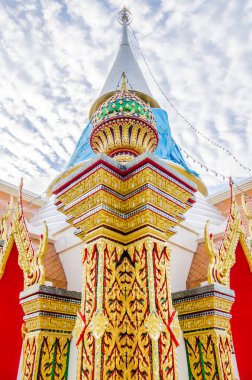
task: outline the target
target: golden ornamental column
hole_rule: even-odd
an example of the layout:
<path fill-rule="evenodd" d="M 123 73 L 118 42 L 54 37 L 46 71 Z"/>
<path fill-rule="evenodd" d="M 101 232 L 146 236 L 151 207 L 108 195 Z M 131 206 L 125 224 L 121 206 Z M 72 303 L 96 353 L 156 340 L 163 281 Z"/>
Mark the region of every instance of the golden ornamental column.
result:
<path fill-rule="evenodd" d="M 76 234 L 86 243 L 83 253 L 83 285 L 81 306 L 76 327 L 78 354 L 78 380 L 140 379 L 177 379 L 176 350 L 178 343 L 178 317 L 172 306 L 170 287 L 170 252 L 166 240 L 175 233 L 175 227 L 183 218 L 182 214 L 190 207 L 194 200 L 194 186 L 168 166 L 148 153 L 144 153 L 135 160 L 122 166 L 113 159 L 101 154 L 88 163 L 81 164 L 78 169 L 60 180 L 53 189 L 56 195 L 56 202 L 58 209 L 66 214 L 68 222 L 76 228 Z"/>
<path fill-rule="evenodd" d="M 35 285 L 20 293 L 20 303 L 25 313 L 22 331 L 24 341 L 23 344 L 23 353 L 22 380 L 53 379 L 62 379 L 67 380 L 68 376 L 68 368 L 70 349 L 70 344 L 72 337 L 72 331 L 75 324 L 77 311 L 80 306 L 80 293 L 43 285 Z"/>
<path fill-rule="evenodd" d="M 190 289 L 185 291 L 173 293 L 173 304 L 179 315 L 180 325 L 184 336 L 187 359 L 189 380 L 234 380 L 231 358 L 232 352 L 232 343 L 230 325 L 230 320 L 231 316 L 230 312 L 234 299 L 234 292 L 226 287 L 218 284 L 211 284 L 196 288 Z"/>
<path fill-rule="evenodd" d="M 147 239 L 126 249 L 118 244 L 113 244 L 109 241 L 102 240 L 85 248 L 84 253 L 84 278 L 81 310 L 78 314 L 77 333 L 77 344 L 79 348 L 78 379 L 105 379 L 121 377 L 125 379 L 132 378 L 161 379 L 177 379 L 176 360 L 175 348 L 178 344 L 178 324 L 175 312 L 171 303 L 169 277 L 169 251 L 166 245 Z"/>

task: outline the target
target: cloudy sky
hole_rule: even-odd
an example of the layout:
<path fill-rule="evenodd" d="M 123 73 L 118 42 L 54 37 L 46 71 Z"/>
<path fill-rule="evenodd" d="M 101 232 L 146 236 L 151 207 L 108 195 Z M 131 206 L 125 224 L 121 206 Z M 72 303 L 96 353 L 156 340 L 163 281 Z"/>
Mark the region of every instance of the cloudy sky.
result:
<path fill-rule="evenodd" d="M 246 0 L 174 0 L 168 1 L 148 0 L 91 0 L 0 0 L 0 127 L 1 131 L 0 146 L 0 178 L 17 185 L 23 175 L 25 188 L 41 194 L 56 175 L 63 170 L 74 150 L 76 142 L 87 122 L 90 107 L 99 94 L 119 47 L 121 26 L 117 23 L 117 14 L 124 4 L 129 7 L 133 15 L 132 27 L 135 31 L 143 52 L 153 73 L 167 95 L 186 118 L 202 132 L 233 153 L 246 166 L 251 167 L 252 137 L 252 0 Z M 133 49 L 146 78 L 153 95 L 168 112 L 173 135 L 177 143 L 198 160 L 213 169 L 239 180 L 252 174 L 244 170 L 230 156 L 197 135 L 171 108 L 153 81 L 142 59 L 132 34 Z M 187 163 L 200 173 L 212 192 L 226 183 L 203 169 L 189 158 Z"/>

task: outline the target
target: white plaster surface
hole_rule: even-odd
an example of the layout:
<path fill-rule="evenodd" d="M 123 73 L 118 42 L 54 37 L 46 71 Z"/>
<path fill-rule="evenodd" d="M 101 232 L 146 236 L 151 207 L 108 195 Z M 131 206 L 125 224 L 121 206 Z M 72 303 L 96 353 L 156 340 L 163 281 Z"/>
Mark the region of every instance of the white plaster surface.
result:
<path fill-rule="evenodd" d="M 82 286 L 83 268 L 82 264 L 81 253 L 82 245 L 78 245 L 69 250 L 65 251 L 64 252 L 59 254 L 60 259 L 62 263 L 67 279 L 67 284 L 68 284 L 67 288 L 68 290 L 72 290 L 80 292 L 82 291 Z"/>
<path fill-rule="evenodd" d="M 236 359 L 235 354 L 232 354 L 232 358 L 231 356 L 233 367 L 234 379 L 237 380 L 241 379 L 240 378 L 238 370 L 237 362 Z"/>
<path fill-rule="evenodd" d="M 184 248 L 185 249 L 194 253 L 196 251 L 197 247 L 197 239 L 201 236 L 197 233 L 183 226 L 177 226 L 176 229 L 177 233 L 169 239 L 169 244 L 174 244 Z"/>
<path fill-rule="evenodd" d="M 69 226 L 61 231 L 54 233 L 53 237 L 56 239 L 55 246 L 55 248 L 58 254 L 59 253 L 65 251 L 79 244 L 80 246 L 83 242 L 77 237 L 74 234 L 75 229 L 72 227 L 68 225 Z"/>
<path fill-rule="evenodd" d="M 170 268 L 171 284 L 171 290 L 172 292 L 181 291 L 186 289 L 186 282 L 188 274 L 191 264 L 193 256 L 193 253 L 186 250 L 182 248 L 175 246 L 170 246 L 171 248 L 171 264 Z"/>
<path fill-rule="evenodd" d="M 76 378 L 77 366 L 78 350 L 75 344 L 75 339 L 73 338 L 70 345 L 70 353 L 69 362 L 68 375 L 68 379 L 71 380 L 75 380 Z"/>
<path fill-rule="evenodd" d="M 18 372 L 17 376 L 17 380 L 22 380 L 22 370 L 23 354 L 23 344 L 22 346 L 20 358 Z"/>
<path fill-rule="evenodd" d="M 180 340 L 180 344 L 177 348 L 177 356 L 178 374 L 178 379 L 181 380 L 187 380 L 188 378 L 188 371 L 186 355 L 185 345 L 182 333 L 181 331 Z"/>

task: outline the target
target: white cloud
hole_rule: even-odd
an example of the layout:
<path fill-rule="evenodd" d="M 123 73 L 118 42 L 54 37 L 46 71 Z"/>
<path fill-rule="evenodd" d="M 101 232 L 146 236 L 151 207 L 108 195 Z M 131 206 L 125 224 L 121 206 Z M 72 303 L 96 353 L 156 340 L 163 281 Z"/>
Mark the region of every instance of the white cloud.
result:
<path fill-rule="evenodd" d="M 251 98 L 252 82 L 251 78 L 252 62 L 252 8 L 249 0 L 240 2 L 219 0 L 207 1 L 199 0 L 192 2 L 181 0 L 176 2 L 158 1 L 133 1 L 109 0 L 105 1 L 51 0 L 34 0 L 14 2 L 3 0 L 0 6 L 0 119 L 1 139 L 0 166 L 1 178 L 18 184 L 20 176 L 24 176 L 25 185 L 40 193 L 41 187 L 45 188 L 48 182 L 62 170 L 72 154 L 76 142 L 87 122 L 90 107 L 99 94 L 117 51 L 120 38 L 120 27 L 116 20 L 118 10 L 124 5 L 129 6 L 133 14 L 132 26 L 136 33 L 143 51 L 155 76 L 164 90 L 183 115 L 203 133 L 233 152 L 245 166 L 251 167 L 252 134 L 250 125 L 252 117 Z M 198 160 L 228 176 L 243 177 L 250 174 L 240 168 L 230 157 L 198 136 L 174 112 L 158 90 L 141 58 L 132 35 L 134 50 L 154 96 L 168 112 L 173 136 L 180 145 Z M 202 174 L 212 190 L 220 182 L 212 177 L 189 159 L 189 163 Z"/>

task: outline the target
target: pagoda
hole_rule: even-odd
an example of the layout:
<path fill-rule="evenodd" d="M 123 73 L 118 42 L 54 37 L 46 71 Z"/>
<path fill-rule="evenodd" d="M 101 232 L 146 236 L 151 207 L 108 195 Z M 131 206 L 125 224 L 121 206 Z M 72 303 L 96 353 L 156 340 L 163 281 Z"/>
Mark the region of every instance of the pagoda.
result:
<path fill-rule="evenodd" d="M 177 313 L 172 305 L 169 270 L 170 264 L 170 250 L 166 241 L 176 233 L 176 227 L 184 218 L 184 214 L 194 204 L 197 187 L 198 177 L 182 166 L 180 171 L 154 154 L 159 142 L 157 123 L 153 108 L 158 113 L 162 112 L 152 96 L 130 48 L 127 26 L 131 20 L 129 11 L 124 8 L 118 17 L 123 29 L 120 49 L 99 98 L 94 102 L 90 112 L 91 125 L 90 146 L 95 154 L 94 158 L 70 167 L 55 180 L 51 186 L 51 191 L 56 197 L 57 208 L 66 215 L 67 221 L 76 228 L 75 233 L 86 244 L 83 253 L 83 289 L 81 305 L 76 326 L 78 351 L 77 379 L 138 379 L 177 379 L 176 348 L 179 343 L 179 325 Z"/>
<path fill-rule="evenodd" d="M 230 321 L 235 294 L 230 287 L 230 272 L 236 261 L 236 251 L 242 252 L 252 270 L 251 228 L 252 216 L 244 197 L 240 199 L 243 211 L 238 206 L 232 182 L 230 180 L 231 198 L 227 219 L 205 200 L 207 189 L 197 173 L 187 165 L 171 133 L 167 114 L 153 97 L 131 49 L 128 26 L 133 18 L 128 10 L 124 7 L 117 18 L 123 29 L 119 51 L 101 92 L 90 108 L 89 120 L 65 169 L 49 186 L 48 195 L 54 195 L 53 200 L 36 211 L 27 223 L 23 205 L 22 182 L 15 206 L 12 200 L 0 220 L 0 278 L 4 276 L 8 262 L 14 250 L 23 273 L 23 288 L 19 296 L 24 315 L 22 327 L 23 340 L 18 379 L 27 380 L 63 379 L 92 380 L 234 380 L 237 372 Z M 172 244 L 176 249 L 175 256 L 181 254 L 182 260 L 176 262 L 172 277 Z M 39 240 L 37 229 L 45 218 L 47 223 Z M 172 291 L 171 284 L 182 277 L 178 291 Z M 215 227 L 215 233 L 209 232 L 212 227 L 206 221 L 206 217 Z M 240 307 L 243 311 L 244 304 L 241 296 Z M 234 331 L 237 338 L 237 321 Z M 77 259 L 76 250 L 80 248 Z"/>

